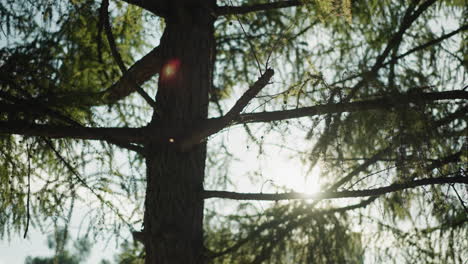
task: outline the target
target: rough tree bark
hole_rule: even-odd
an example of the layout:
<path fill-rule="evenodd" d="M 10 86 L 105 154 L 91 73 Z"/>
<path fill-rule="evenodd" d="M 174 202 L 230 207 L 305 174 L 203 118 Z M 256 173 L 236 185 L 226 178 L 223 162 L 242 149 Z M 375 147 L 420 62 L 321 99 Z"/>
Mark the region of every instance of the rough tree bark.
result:
<path fill-rule="evenodd" d="M 215 18 L 212 14 L 216 1 L 196 0 L 177 0 L 167 4 L 171 13 L 166 13 L 166 27 L 160 43 L 160 54 L 164 62 L 159 74 L 159 83 L 156 101 L 158 107 L 149 126 L 155 133 L 163 127 L 170 127 L 173 133 L 169 133 L 166 143 L 161 144 L 159 140 L 146 145 L 147 184 L 144 223 L 144 235 L 146 255 L 146 263 L 151 264 L 203 263 L 203 199 L 202 194 L 206 152 L 206 143 L 201 143 L 186 151 L 182 151 L 177 146 L 178 140 L 184 136 L 184 132 L 189 131 L 201 121 L 207 118 L 208 106 L 208 93 L 212 85 L 214 46 L 214 22 Z"/>

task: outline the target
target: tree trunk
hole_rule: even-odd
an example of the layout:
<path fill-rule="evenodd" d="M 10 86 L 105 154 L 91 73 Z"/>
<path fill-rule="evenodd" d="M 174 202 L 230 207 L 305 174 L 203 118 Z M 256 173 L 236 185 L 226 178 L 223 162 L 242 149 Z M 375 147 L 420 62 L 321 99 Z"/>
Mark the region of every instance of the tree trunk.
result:
<path fill-rule="evenodd" d="M 208 93 L 212 85 L 214 46 L 214 19 L 210 10 L 214 10 L 215 1 L 197 0 L 174 0 L 166 21 L 166 26 L 160 45 L 165 64 L 159 75 L 159 84 L 156 99 L 158 110 L 153 116 L 150 126 L 155 131 L 162 127 L 170 127 L 174 133 L 168 136 L 166 144 L 147 144 L 147 183 L 144 224 L 146 263 L 151 264 L 203 263 L 203 200 L 201 196 L 204 176 L 206 151 L 206 144 L 200 144 L 186 152 L 181 152 L 175 147 L 178 139 L 200 121 L 207 118 L 208 104 Z"/>

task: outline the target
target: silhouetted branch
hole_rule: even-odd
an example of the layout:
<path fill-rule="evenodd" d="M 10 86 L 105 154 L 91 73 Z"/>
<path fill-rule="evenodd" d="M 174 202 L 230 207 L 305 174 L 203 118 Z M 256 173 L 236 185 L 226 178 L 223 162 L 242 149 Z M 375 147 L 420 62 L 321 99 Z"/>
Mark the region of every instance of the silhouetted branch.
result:
<path fill-rule="evenodd" d="M 241 96 L 230 110 L 226 114 L 222 119 L 226 122 L 232 121 L 247 105 L 260 91 L 262 89 L 267 85 L 274 73 L 273 69 L 267 69 L 265 73 Z"/>
<path fill-rule="evenodd" d="M 446 177 L 422 179 L 399 184 L 393 184 L 385 187 L 370 189 L 350 191 L 330 192 L 321 192 L 314 194 L 309 194 L 293 192 L 289 193 L 242 193 L 223 191 L 204 191 L 203 195 L 205 199 L 212 198 L 218 198 L 238 200 L 253 200 L 276 201 L 282 200 L 303 199 L 323 200 L 326 199 L 351 198 L 373 196 L 377 196 L 410 188 L 414 188 L 420 186 L 441 184 L 454 183 L 459 183 L 468 184 L 468 177 L 456 176 L 458 177 Z"/>
<path fill-rule="evenodd" d="M 159 1 L 139 0 L 122 0 L 122 1 L 132 5 L 134 5 L 144 9 L 156 15 L 161 17 L 165 17 L 166 14 L 163 9 L 163 5 L 164 1 Z"/>
<path fill-rule="evenodd" d="M 431 46 L 443 41 L 455 35 L 468 29 L 468 25 L 464 25 L 459 28 L 458 29 L 451 32 L 443 35 L 438 38 L 434 39 L 416 47 L 405 52 L 404 53 L 397 56 L 391 60 L 387 62 L 386 62 L 381 66 L 385 66 L 389 64 L 394 63 L 398 60 L 409 55 L 413 53 Z"/>
<path fill-rule="evenodd" d="M 31 147 L 28 143 L 27 148 L 27 162 L 28 162 L 27 179 L 28 184 L 27 191 L 27 200 L 26 211 L 27 209 L 26 216 L 26 224 L 24 233 L 23 238 L 26 238 L 29 229 L 30 221 L 30 214 L 31 186 Z"/>
<path fill-rule="evenodd" d="M 274 73 L 273 69 L 267 69 L 259 79 L 241 96 L 230 110 L 223 116 L 219 118 L 215 119 L 208 120 L 187 137 L 180 142 L 179 145 L 181 150 L 185 151 L 190 148 L 190 147 L 199 143 L 207 137 L 211 135 L 216 133 L 225 127 L 229 125 L 240 113 L 246 106 L 259 92 L 262 89 L 267 85 Z"/>
<path fill-rule="evenodd" d="M 135 242 L 136 241 L 137 241 L 143 244 L 144 244 L 145 239 L 144 236 L 144 231 L 132 231 L 132 236 Z"/>
<path fill-rule="evenodd" d="M 51 125 L 33 124 L 23 121 L 0 121 L 0 133 L 7 134 L 14 134 L 28 136 L 42 136 L 52 138 L 65 138 L 78 139 L 99 140 L 103 140 L 107 141 L 108 139 L 121 140 L 127 142 L 143 142 L 146 137 L 145 132 L 143 128 L 121 128 L 117 127 L 109 128 L 102 127 L 98 128 L 94 127 L 82 127 L 59 125 Z"/>
<path fill-rule="evenodd" d="M 127 70 L 120 54 L 118 51 L 112 31 L 111 26 L 109 20 L 108 10 L 109 0 L 103 0 L 101 7 L 101 14 L 100 14 L 103 18 L 105 31 L 111 51 L 111 53 L 115 60 L 123 75 L 127 72 Z M 134 88 L 144 99 L 147 103 L 155 109 L 157 108 L 155 101 L 133 80 L 129 80 L 133 83 Z"/>
<path fill-rule="evenodd" d="M 238 124 L 262 122 L 270 122 L 303 117 L 336 113 L 352 112 L 374 110 L 392 111 L 395 108 L 412 104 L 422 104 L 440 100 L 457 99 L 468 99 L 468 91 L 454 90 L 454 91 L 422 93 L 409 93 L 407 94 L 383 97 L 376 99 L 347 103 L 343 103 L 320 105 L 289 110 L 274 111 L 242 114 L 231 124 Z"/>
<path fill-rule="evenodd" d="M 391 50 L 398 48 L 403 39 L 405 33 L 419 17 L 419 16 L 433 4 L 437 1 L 435 0 L 430 0 L 426 1 L 420 5 L 418 9 L 415 10 L 416 6 L 420 1 L 418 0 L 413 0 L 409 5 L 405 13 L 397 32 L 395 32 L 389 40 L 384 50 L 378 55 L 374 64 L 369 71 L 364 72 L 360 74 L 352 76 L 349 79 L 359 76 L 368 76 L 372 77 L 376 75 L 380 69 L 384 66 L 384 62 L 387 58 Z M 355 96 L 357 92 L 366 82 L 366 78 L 364 78 L 356 84 L 345 98 L 343 102 L 349 102 Z"/>
<path fill-rule="evenodd" d="M 219 16 L 228 15 L 240 14 L 244 14 L 252 12 L 265 11 L 275 9 L 291 7 L 295 6 L 299 6 L 303 4 L 303 2 L 298 0 L 289 0 L 285 1 L 281 1 L 269 3 L 238 6 L 222 6 L 217 9 L 215 13 Z"/>

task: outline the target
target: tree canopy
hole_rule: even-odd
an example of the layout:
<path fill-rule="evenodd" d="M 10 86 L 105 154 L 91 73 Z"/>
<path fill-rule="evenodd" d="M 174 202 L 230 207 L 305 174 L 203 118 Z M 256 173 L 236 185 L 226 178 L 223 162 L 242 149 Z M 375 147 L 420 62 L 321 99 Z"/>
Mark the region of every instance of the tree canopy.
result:
<path fill-rule="evenodd" d="M 361 1 L 339 0 L 167 0 L 159 1 L 137 0 L 1 1 L 0 6 L 0 210 L 0 237 L 26 236 L 32 227 L 48 232 L 56 226 L 65 226 L 78 211 L 86 233 L 96 237 L 113 235 L 117 239 L 140 241 L 134 249 L 128 241 L 119 260 L 126 263 L 192 263 L 462 263 L 467 258 L 467 158 L 468 59 L 466 3 L 455 0 L 377 0 Z M 319 186 L 313 191 L 292 189 L 287 183 L 302 166 L 305 178 Z M 278 182 L 263 172 L 286 167 L 286 172 Z M 292 163 L 277 163 L 281 155 L 290 159 Z"/>

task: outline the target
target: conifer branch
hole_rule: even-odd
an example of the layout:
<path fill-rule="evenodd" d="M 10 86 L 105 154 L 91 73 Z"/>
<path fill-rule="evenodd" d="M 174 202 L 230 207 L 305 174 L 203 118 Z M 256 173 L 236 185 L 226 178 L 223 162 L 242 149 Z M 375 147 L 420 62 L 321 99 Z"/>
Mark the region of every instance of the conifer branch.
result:
<path fill-rule="evenodd" d="M 139 143 L 144 141 L 146 137 L 144 128 L 104 127 L 81 127 L 75 126 L 34 124 L 24 121 L 0 121 L 0 134 L 14 134 L 28 136 L 42 136 L 52 138 L 66 138 L 75 139 L 98 140 L 110 141 L 114 140 Z"/>
<path fill-rule="evenodd" d="M 13 104 L 0 101 L 0 113 L 6 113 L 9 117 L 12 116 L 13 118 L 18 115 L 22 115 L 24 119 L 20 120 L 13 119 L 8 121 L 0 121 L 1 126 L 0 130 L 0 134 L 3 127 L 8 133 L 33 136 L 47 136 L 60 134 L 59 138 L 72 138 L 91 139 L 104 140 L 97 135 L 98 138 L 92 138 L 95 131 L 90 131 L 87 129 L 95 130 L 100 128 L 86 128 L 80 123 L 56 110 L 50 108 L 40 102 L 33 100 L 35 99 L 28 100 L 15 97 L 5 92 L 0 92 L 0 97 L 6 101 L 14 102 Z M 127 149 L 142 153 L 141 147 L 131 144 L 130 141 L 124 139 L 122 140 L 113 136 L 113 131 L 108 131 L 105 140 L 110 143 Z M 52 125 L 46 124 L 35 124 L 31 122 L 37 118 L 41 119 L 45 117 L 56 119 L 56 121 L 60 121 L 69 125 L 65 126 L 56 124 Z M 63 133 L 58 128 L 63 128 L 67 131 L 72 131 L 71 134 Z M 103 129 L 114 129 L 112 128 L 101 128 Z M 73 137 L 78 135 L 78 137 Z"/>
<path fill-rule="evenodd" d="M 394 63 L 398 60 L 407 56 L 415 52 L 422 50 L 426 48 L 437 44 L 459 33 L 467 30 L 468 28 L 468 24 L 462 26 L 455 30 L 449 33 L 443 35 L 437 38 L 427 42 L 414 48 L 407 51 L 402 54 L 399 55 L 389 61 L 385 62 L 382 66 L 386 66 L 386 65 Z"/>
<path fill-rule="evenodd" d="M 351 76 L 345 80 L 349 80 L 359 76 L 368 76 L 372 77 L 376 75 L 380 69 L 384 66 L 384 62 L 387 58 L 390 53 L 392 49 L 398 48 L 403 39 L 403 37 L 406 32 L 413 24 L 425 10 L 427 10 L 430 6 L 436 2 L 436 0 L 430 0 L 426 1 L 420 5 L 418 9 L 415 10 L 416 6 L 421 1 L 417 0 L 413 0 L 409 5 L 405 13 L 401 23 L 396 32 L 392 36 L 387 43 L 385 48 L 376 58 L 375 62 L 369 71 L 366 71 L 360 74 Z M 349 102 L 355 96 L 357 92 L 366 82 L 366 78 L 364 78 L 356 84 L 351 90 L 344 100 L 344 102 Z"/>
<path fill-rule="evenodd" d="M 28 165 L 27 170 L 27 196 L 26 215 L 26 224 L 24 233 L 23 238 L 26 239 L 29 228 L 31 215 L 30 216 L 31 190 L 31 147 L 28 143 L 27 146 L 27 161 Z"/>
<path fill-rule="evenodd" d="M 52 142 L 49 138 L 45 137 L 42 138 L 42 139 L 48 147 L 52 150 L 59 161 L 63 163 L 68 170 L 75 176 L 77 180 L 80 184 L 91 192 L 102 204 L 106 206 L 118 216 L 121 221 L 125 223 L 128 227 L 132 227 L 131 226 L 127 221 L 124 216 L 120 213 L 118 209 L 108 201 L 105 200 L 103 196 L 96 192 L 96 190 L 91 187 L 75 168 L 66 160 L 54 146 Z M 76 197 L 72 197 L 73 200 Z"/>
<path fill-rule="evenodd" d="M 233 6 L 222 6 L 217 8 L 216 13 L 218 16 L 233 15 L 237 15 L 249 13 L 251 12 L 266 11 L 274 9 L 284 8 L 297 6 L 304 5 L 303 1 L 297 0 L 288 0 L 286 1 L 279 1 L 270 3 L 256 4 L 251 5 Z"/>
<path fill-rule="evenodd" d="M 232 246 L 222 251 L 218 252 L 214 252 L 208 256 L 211 258 L 217 258 L 222 256 L 236 251 L 245 244 L 253 239 L 257 238 L 262 232 L 266 230 L 270 230 L 277 227 L 287 221 L 287 220 L 280 218 L 276 218 L 269 222 L 265 223 L 258 227 L 245 238 L 240 240 Z M 304 218 L 297 222 L 294 221 L 292 225 L 290 225 L 288 229 L 290 230 L 302 224 L 307 221 L 311 221 L 311 218 L 316 217 L 320 215 L 324 215 L 338 213 L 344 213 L 348 211 L 366 207 L 378 198 L 375 196 L 364 200 L 356 204 L 351 205 L 343 207 L 332 208 L 326 209 L 315 209 L 307 212 L 308 216 Z M 298 218 L 293 216 L 288 215 L 285 217 Z"/>
<path fill-rule="evenodd" d="M 234 105 L 222 118 L 225 122 L 229 122 L 233 120 L 236 116 L 240 114 L 241 112 L 247 105 L 260 91 L 262 89 L 267 85 L 274 73 L 274 69 L 267 69 L 265 73 L 239 98 Z"/>
<path fill-rule="evenodd" d="M 347 103 L 327 104 L 288 110 L 274 111 L 243 114 L 239 115 L 238 118 L 233 121 L 233 124 L 240 124 L 262 122 L 270 122 L 312 116 L 337 113 L 352 112 L 375 110 L 391 111 L 395 108 L 413 104 L 419 105 L 441 100 L 456 99 L 468 100 L 468 91 L 458 90 L 453 91 L 422 93 L 410 93 L 399 95 L 384 97 L 368 100 Z"/>
<path fill-rule="evenodd" d="M 58 106 L 67 105 L 65 106 L 86 107 L 113 104 L 125 98 L 137 90 L 137 87 L 143 84 L 157 74 L 162 66 L 162 61 L 160 57 L 160 47 L 156 47 L 133 64 L 121 77 L 120 79 L 103 91 L 99 92 L 68 92 L 61 94 L 56 94 L 48 95 L 42 99 L 49 105 Z"/>
<path fill-rule="evenodd" d="M 459 28 L 449 33 L 440 36 L 440 37 L 436 38 L 418 46 L 403 53 L 382 64 L 381 67 L 384 67 L 390 64 L 396 63 L 399 60 L 403 58 L 416 52 L 432 46 L 437 44 L 461 32 L 463 32 L 467 30 L 468 29 L 468 25 L 464 25 Z M 355 74 L 352 75 L 343 79 L 330 84 L 330 86 L 334 86 L 341 83 L 351 80 L 363 75 L 362 71 L 361 73 Z"/>
<path fill-rule="evenodd" d="M 271 201 L 302 199 L 322 200 L 327 199 L 349 198 L 353 198 L 373 196 L 378 196 L 389 193 L 400 191 L 405 189 L 418 187 L 421 186 L 447 184 L 452 184 L 457 183 L 468 184 L 468 177 L 458 176 L 454 177 L 444 177 L 423 179 L 402 183 L 397 183 L 387 186 L 378 188 L 370 189 L 346 191 L 334 192 L 321 192 L 314 194 L 310 194 L 294 192 L 286 193 L 243 193 L 223 191 L 204 191 L 203 195 L 205 199 L 214 198 L 218 198 L 238 200 L 248 200 Z"/>

